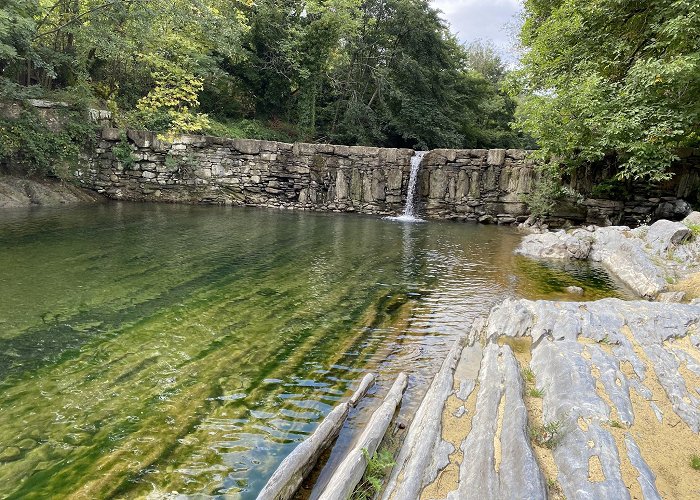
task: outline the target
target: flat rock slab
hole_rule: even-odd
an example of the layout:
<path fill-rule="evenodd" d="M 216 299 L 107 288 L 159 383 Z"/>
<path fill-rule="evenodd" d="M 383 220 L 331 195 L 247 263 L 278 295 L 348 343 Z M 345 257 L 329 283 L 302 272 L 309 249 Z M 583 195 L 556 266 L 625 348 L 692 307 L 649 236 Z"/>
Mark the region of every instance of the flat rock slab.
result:
<path fill-rule="evenodd" d="M 493 308 L 488 320 L 475 324 L 455 370 L 452 354 L 444 366 L 454 374 L 451 392 L 443 374 L 435 378 L 441 391 L 434 391 L 425 412 L 435 416 L 442 410 L 442 421 L 430 424 L 424 419 L 420 438 L 401 460 L 400 472 L 392 476 L 391 492 L 402 492 L 401 498 L 447 499 L 558 498 L 646 498 L 697 498 L 699 479 L 689 464 L 690 457 L 700 452 L 700 306 L 695 305 L 607 299 L 595 302 L 565 302 L 509 300 Z M 407 479 L 405 463 L 421 463 L 428 471 L 437 462 L 422 455 L 440 456 L 444 441 L 438 429 L 446 427 L 446 418 L 465 426 L 465 439 L 450 457 L 451 467 L 440 470 L 432 486 L 424 484 L 435 472 Z M 470 397 L 467 414 L 444 411 L 447 397 Z M 528 353 L 515 353 L 509 345 L 528 345 Z M 542 412 L 532 413 L 532 399 L 536 397 Z M 416 483 L 424 486 L 420 494 L 416 493 Z M 527 390 L 522 374 L 528 372 Z M 545 442 L 538 438 L 545 428 Z M 440 393 L 442 404 L 433 400 Z M 400 498 L 389 493 L 383 498 Z"/>
<path fill-rule="evenodd" d="M 520 255 L 540 259 L 575 260 L 589 260 L 602 263 L 611 273 L 615 275 L 642 297 L 653 298 L 668 288 L 669 284 L 698 270 L 700 266 L 700 239 L 695 237 L 691 228 L 697 228 L 695 221 L 700 219 L 700 214 L 694 212 L 683 223 L 661 220 L 649 226 L 642 226 L 633 230 L 627 227 L 611 227 L 580 229 L 568 232 L 560 231 L 526 235 L 516 251 Z"/>

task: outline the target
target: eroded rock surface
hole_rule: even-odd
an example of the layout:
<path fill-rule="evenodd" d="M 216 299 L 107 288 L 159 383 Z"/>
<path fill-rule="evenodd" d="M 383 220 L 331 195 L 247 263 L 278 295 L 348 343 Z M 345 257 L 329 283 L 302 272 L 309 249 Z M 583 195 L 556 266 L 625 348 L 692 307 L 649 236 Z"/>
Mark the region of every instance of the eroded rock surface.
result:
<path fill-rule="evenodd" d="M 77 188 L 69 184 L 58 181 L 42 180 L 41 181 L 9 176 L 0 176 L 0 208 L 15 208 L 35 206 L 59 206 L 63 205 L 95 202 L 105 200 L 101 196 L 91 191 Z"/>
<path fill-rule="evenodd" d="M 478 365 L 470 380 L 461 379 L 457 368 L 450 393 L 444 372 L 435 379 L 446 399 L 438 429 L 465 428 L 459 448 L 449 455 L 449 462 L 419 495 L 412 489 L 400 489 L 407 476 L 394 475 L 393 491 L 404 491 L 402 498 L 446 499 L 549 498 L 693 498 L 697 493 L 697 473 L 689 465 L 690 457 L 700 453 L 700 305 L 607 299 L 595 302 L 565 302 L 509 300 L 493 308 L 488 320 L 477 323 L 466 338 L 458 367 L 468 357 L 470 366 Z M 421 444 L 421 449 L 439 450 L 446 438 L 445 432 L 429 434 L 424 428 L 422 436 L 434 442 Z M 465 405 L 458 412 L 447 411 L 450 398 L 464 396 Z"/>
<path fill-rule="evenodd" d="M 560 231 L 526 235 L 516 253 L 527 257 L 551 259 L 588 260 L 602 263 L 613 273 L 642 297 L 653 298 L 668 289 L 669 285 L 690 274 L 700 270 L 700 239 L 695 236 L 691 228 L 699 229 L 694 221 L 700 220 L 700 213 L 694 212 L 682 222 L 673 222 L 661 219 L 650 226 L 645 226 L 632 230 L 626 226 L 580 229 L 569 232 Z M 664 296 L 666 301 L 679 297 Z"/>

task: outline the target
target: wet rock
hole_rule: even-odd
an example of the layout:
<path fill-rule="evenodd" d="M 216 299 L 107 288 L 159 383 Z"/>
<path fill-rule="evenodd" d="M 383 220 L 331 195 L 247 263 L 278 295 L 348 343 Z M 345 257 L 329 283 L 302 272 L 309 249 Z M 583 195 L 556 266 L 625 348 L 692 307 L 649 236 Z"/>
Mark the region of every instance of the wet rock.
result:
<path fill-rule="evenodd" d="M 588 259 L 596 262 L 600 262 L 641 296 L 653 298 L 668 286 L 668 276 L 677 274 L 678 259 L 694 262 L 700 253 L 700 245 L 683 245 L 691 235 L 690 230 L 682 224 L 668 221 L 659 221 L 650 227 L 637 229 L 633 231 L 626 227 L 615 227 L 579 229 L 569 233 L 563 231 L 526 235 L 516 251 L 517 254 L 535 258 L 552 258 L 569 260 Z M 674 250 L 674 255 L 669 255 L 669 250 Z"/>
<path fill-rule="evenodd" d="M 81 189 L 66 183 L 58 181 L 40 180 L 34 180 L 8 176 L 0 176 L 0 208 L 14 208 L 34 206 L 58 206 L 85 203 L 94 203 L 105 199 L 93 192 Z"/>
<path fill-rule="evenodd" d="M 577 230 L 570 234 L 564 231 L 550 232 L 539 234 L 527 235 L 516 250 L 516 254 L 536 258 L 559 259 L 569 259 L 582 260 L 587 259 L 590 253 L 592 240 L 586 231 Z"/>
<path fill-rule="evenodd" d="M 9 462 L 15 461 L 21 458 L 21 451 L 19 447 L 15 446 L 8 446 L 3 449 L 0 453 L 0 463 Z"/>

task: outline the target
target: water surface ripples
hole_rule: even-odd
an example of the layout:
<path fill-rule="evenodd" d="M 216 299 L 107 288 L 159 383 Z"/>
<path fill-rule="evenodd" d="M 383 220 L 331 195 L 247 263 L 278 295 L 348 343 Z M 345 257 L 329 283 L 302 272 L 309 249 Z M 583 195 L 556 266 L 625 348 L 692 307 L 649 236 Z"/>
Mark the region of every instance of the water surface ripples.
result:
<path fill-rule="evenodd" d="M 347 446 L 400 370 L 410 372 L 410 384 L 400 418 L 408 419 L 454 339 L 497 301 L 509 296 L 563 298 L 566 285 L 584 286 L 587 299 L 626 293 L 601 270 L 585 266 L 544 265 L 512 256 L 520 236 L 511 229 L 447 223 L 406 224 L 369 217 L 210 207 L 116 204 L 54 210 L 10 210 L 0 213 L 0 423 L 0 496 L 9 498 L 84 497 L 132 497 L 172 495 L 254 498 L 278 463 L 313 430 L 334 405 L 349 395 L 364 371 L 379 371 L 379 383 L 347 423 L 338 446 Z"/>

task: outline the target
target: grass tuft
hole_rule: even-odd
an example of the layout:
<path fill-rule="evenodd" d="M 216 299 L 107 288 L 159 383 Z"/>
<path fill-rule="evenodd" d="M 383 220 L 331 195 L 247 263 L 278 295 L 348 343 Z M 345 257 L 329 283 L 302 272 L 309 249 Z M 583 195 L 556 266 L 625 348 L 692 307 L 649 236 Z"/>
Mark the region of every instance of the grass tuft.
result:
<path fill-rule="evenodd" d="M 558 421 L 553 421 L 541 426 L 531 427 L 529 431 L 532 441 L 539 446 L 550 449 L 555 448 L 559 443 L 562 437 L 562 424 Z"/>
<path fill-rule="evenodd" d="M 522 375 L 524 380 L 528 383 L 533 383 L 535 380 L 535 376 L 533 371 L 529 368 L 524 368 L 522 371 Z"/>
<path fill-rule="evenodd" d="M 542 398 L 544 394 L 544 391 L 540 389 L 535 388 L 531 388 L 528 392 L 528 395 L 531 397 L 538 398 Z"/>

